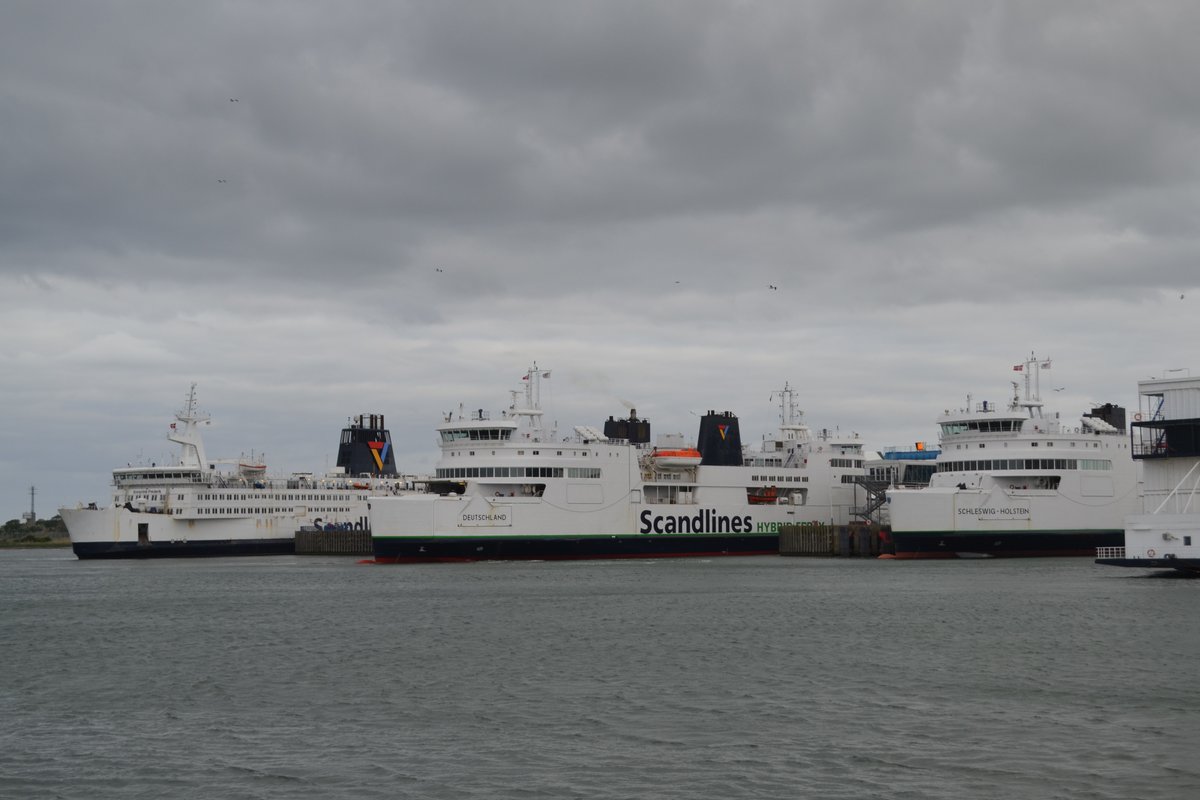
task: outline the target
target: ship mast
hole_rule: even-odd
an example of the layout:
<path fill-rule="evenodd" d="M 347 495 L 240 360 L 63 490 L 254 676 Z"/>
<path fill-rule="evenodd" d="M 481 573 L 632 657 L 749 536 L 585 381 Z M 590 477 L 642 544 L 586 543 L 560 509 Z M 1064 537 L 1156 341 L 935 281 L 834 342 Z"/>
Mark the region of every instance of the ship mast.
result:
<path fill-rule="evenodd" d="M 1018 397 L 1014 388 L 1013 408 L 1024 408 L 1028 411 L 1030 418 L 1041 418 L 1043 405 L 1040 395 L 1040 368 L 1050 368 L 1050 359 L 1039 360 L 1032 351 L 1030 355 L 1020 366 L 1014 368 L 1023 372 L 1024 384 L 1024 400 Z"/>
<path fill-rule="evenodd" d="M 542 418 L 543 412 L 540 407 L 540 383 L 543 378 L 549 379 L 551 374 L 550 370 L 541 370 L 534 361 L 533 366 L 523 375 L 525 402 L 523 408 L 517 405 L 518 392 L 512 392 L 514 400 L 509 410 L 511 415 L 524 418 L 532 433 L 544 433 L 542 425 Z"/>
<path fill-rule="evenodd" d="M 795 390 L 790 387 L 790 383 L 786 381 L 783 389 L 772 391 L 771 400 L 778 394 L 780 406 L 780 428 L 785 440 L 807 439 L 808 428 L 803 421 L 803 412 L 799 410 Z"/>
<path fill-rule="evenodd" d="M 180 466 L 204 469 L 207 462 L 202 439 L 198 430 L 199 423 L 208 423 L 210 416 L 197 412 L 196 383 L 192 383 L 187 398 L 184 409 L 176 412 L 177 423 L 173 423 L 167 436 L 168 440 L 181 445 Z M 182 431 L 178 426 L 182 422 Z"/>

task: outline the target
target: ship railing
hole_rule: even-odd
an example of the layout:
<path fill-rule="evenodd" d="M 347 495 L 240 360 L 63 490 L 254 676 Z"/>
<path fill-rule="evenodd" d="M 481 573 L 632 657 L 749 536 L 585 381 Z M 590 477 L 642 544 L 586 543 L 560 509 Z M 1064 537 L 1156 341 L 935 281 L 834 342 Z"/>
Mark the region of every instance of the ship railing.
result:
<path fill-rule="evenodd" d="M 1105 546 L 1096 548 L 1096 558 L 1109 559 L 1124 559 L 1126 556 L 1126 548 L 1123 546 Z"/>

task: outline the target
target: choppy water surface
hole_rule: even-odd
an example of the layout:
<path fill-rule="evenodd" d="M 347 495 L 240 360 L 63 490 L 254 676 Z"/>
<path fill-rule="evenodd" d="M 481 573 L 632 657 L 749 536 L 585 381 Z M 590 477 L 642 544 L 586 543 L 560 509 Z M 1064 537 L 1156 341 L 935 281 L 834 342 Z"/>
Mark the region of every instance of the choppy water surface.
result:
<path fill-rule="evenodd" d="M 371 566 L 347 559 L 290 557 L 139 562 L 81 562 L 60 551 L 0 551 L 0 797 L 458 798 L 1192 798 L 1200 795 L 1200 580 L 1148 578 L 1146 572 L 1099 567 L 1086 560 L 894 562 L 774 558 L 405 566 Z"/>

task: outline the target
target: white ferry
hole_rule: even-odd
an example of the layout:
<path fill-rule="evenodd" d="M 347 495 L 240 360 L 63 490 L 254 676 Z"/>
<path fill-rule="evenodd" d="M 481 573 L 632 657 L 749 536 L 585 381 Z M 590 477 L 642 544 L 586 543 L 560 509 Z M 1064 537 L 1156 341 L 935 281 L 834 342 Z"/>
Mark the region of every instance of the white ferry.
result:
<path fill-rule="evenodd" d="M 1144 380 L 1139 382 L 1139 410 L 1133 423 L 1133 457 L 1143 464 L 1144 510 L 1125 519 L 1124 546 L 1097 548 L 1097 563 L 1119 566 L 1169 568 L 1187 572 L 1200 572 L 1200 379 L 1189 377 Z"/>
<path fill-rule="evenodd" d="M 1073 421 L 1044 413 L 1040 392 L 1040 370 L 1049 369 L 1052 362 L 1032 356 L 1012 368 L 1024 378 L 1024 397 L 1014 380 L 1012 400 L 1005 409 L 987 401 L 975 404 L 968 395 L 966 408 L 945 412 L 938 419 L 941 452 L 927 488 L 895 488 L 886 493 L 892 536 L 897 558 L 935 558 L 1013 556 L 1094 556 L 1096 547 L 1120 544 L 1124 517 L 1139 508 L 1138 473 L 1125 432 L 1125 409 L 1108 403 Z"/>
<path fill-rule="evenodd" d="M 728 412 L 709 412 L 701 418 L 698 440 L 688 443 L 681 434 L 662 436 L 650 446 L 650 423 L 632 412 L 627 419 L 608 419 L 602 430 L 580 425 L 565 437 L 545 424 L 539 402 L 540 381 L 551 374 L 534 366 L 524 375 L 524 403 L 516 391 L 512 406 L 494 418 L 484 411 L 447 416 L 437 428 L 442 453 L 434 478 L 419 492 L 397 497 L 371 497 L 369 519 L 377 562 L 648 557 L 777 553 L 781 524 L 847 525 L 857 478 L 864 475 L 862 445 L 855 436 L 812 435 L 795 411 L 794 391 L 787 385 L 780 393 L 782 423 L 778 437 L 765 438 L 758 450 L 742 446 L 737 417 Z"/>
<path fill-rule="evenodd" d="M 200 429 L 210 418 L 197 412 L 195 384 L 191 386 L 184 409 L 178 412 L 166 438 L 181 447 L 177 464 L 122 467 L 113 471 L 112 503 L 101 507 L 94 503 L 59 510 L 78 558 L 141 558 L 167 556 L 251 555 L 293 553 L 295 533 L 299 528 L 362 529 L 367 523 L 367 497 L 372 493 L 401 491 L 409 480 L 397 474 L 391 439 L 382 415 L 358 415 L 342 432 L 335 472 L 321 477 L 302 472 L 274 479 L 257 459 L 207 460 Z"/>

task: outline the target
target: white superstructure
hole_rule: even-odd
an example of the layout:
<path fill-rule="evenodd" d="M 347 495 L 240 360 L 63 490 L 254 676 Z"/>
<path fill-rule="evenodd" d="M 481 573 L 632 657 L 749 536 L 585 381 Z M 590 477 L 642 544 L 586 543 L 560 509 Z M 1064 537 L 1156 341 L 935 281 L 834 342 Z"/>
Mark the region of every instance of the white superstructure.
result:
<path fill-rule="evenodd" d="M 1012 400 L 1005 406 L 968 397 L 964 408 L 945 411 L 938 419 L 941 452 L 928 487 L 915 489 L 898 488 L 888 491 L 888 506 L 897 556 L 922 558 L 996 556 L 1093 555 L 1095 546 L 1118 542 L 1125 516 L 1138 508 L 1137 471 L 1125 430 L 1124 409 L 1109 403 L 1079 417 L 1067 418 L 1045 412 L 1040 393 L 1040 371 L 1050 368 L 1050 360 L 1032 356 L 1012 368 L 1022 374 L 1024 387 L 1014 380 Z"/>
<path fill-rule="evenodd" d="M 632 413 L 628 419 L 609 419 L 602 430 L 581 424 L 564 436 L 544 423 L 538 397 L 540 381 L 550 375 L 534 366 L 524 377 L 525 392 L 495 418 L 483 411 L 448 415 L 437 428 L 441 458 L 426 491 L 399 497 L 371 497 L 370 520 L 377 561 L 458 559 L 615 557 L 766 552 L 777 552 L 779 525 L 786 523 L 845 525 L 850 519 L 855 477 L 863 475 L 862 446 L 854 437 L 813 436 L 795 413 L 793 389 L 781 389 L 782 423 L 779 436 L 765 439 L 757 449 L 742 446 L 737 418 L 728 412 L 710 412 L 702 418 L 698 441 L 688 442 L 679 434 L 660 437 L 656 447 L 649 444 L 649 423 Z"/>
<path fill-rule="evenodd" d="M 402 491 L 407 479 L 396 474 L 387 431 L 363 429 L 363 415 L 344 429 L 340 455 L 371 444 L 366 439 L 379 439 L 381 457 L 372 459 L 380 468 L 373 472 L 348 474 L 343 467 L 333 474 L 296 473 L 283 477 L 268 477 L 265 465 L 255 458 L 208 460 L 200 429 L 210 418 L 198 412 L 194 383 L 189 391 L 184 409 L 178 412 L 166 438 L 180 447 L 176 463 L 121 467 L 113 471 L 111 503 L 83 505 L 60 509 L 76 555 L 82 558 L 262 554 L 294 551 L 294 532 L 303 527 L 365 527 L 367 518 L 367 499 L 370 493 Z M 382 417 L 369 416 L 382 427 Z"/>
<path fill-rule="evenodd" d="M 1098 562 L 1123 566 L 1166 567 L 1188 571 L 1200 571 L 1200 378 L 1172 377 L 1139 381 L 1139 408 L 1133 423 L 1133 456 L 1143 464 L 1144 510 L 1126 518 L 1123 546 L 1098 548 Z"/>

